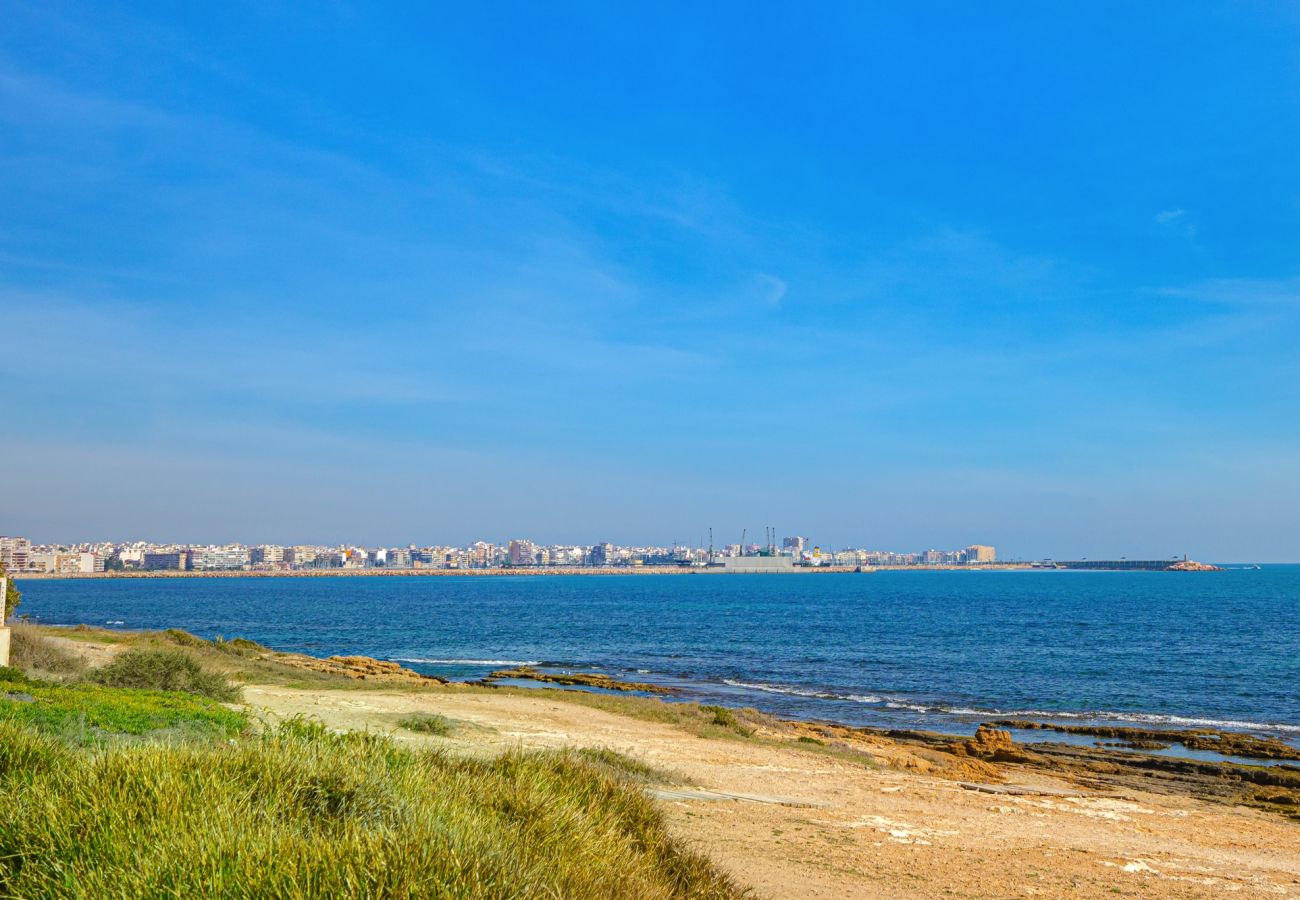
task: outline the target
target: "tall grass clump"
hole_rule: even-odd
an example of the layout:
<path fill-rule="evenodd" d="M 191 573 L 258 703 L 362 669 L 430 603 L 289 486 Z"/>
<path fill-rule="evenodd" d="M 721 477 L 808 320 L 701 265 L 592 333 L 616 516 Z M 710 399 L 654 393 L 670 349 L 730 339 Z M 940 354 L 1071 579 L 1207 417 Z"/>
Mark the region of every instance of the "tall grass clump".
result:
<path fill-rule="evenodd" d="M 634 785 L 572 752 L 510 753 L 493 760 L 461 759 L 434 752 L 411 752 L 376 734 L 332 734 L 316 723 L 297 721 L 222 750 L 150 745 L 75 752 L 0 722 L 0 897 L 470 897 L 731 898 L 742 893 L 705 858 L 671 838 L 655 805 Z"/>
<path fill-rule="evenodd" d="M 195 658 L 180 650 L 130 650 L 120 654 L 111 662 L 90 673 L 90 680 L 105 686 L 187 692 L 224 702 L 236 702 L 242 697 L 240 689 L 226 681 L 221 674 L 205 670 Z"/>
<path fill-rule="evenodd" d="M 25 671 L 56 675 L 74 675 L 86 670 L 86 663 L 80 655 L 65 649 L 42 635 L 36 626 L 25 622 L 15 622 L 11 627 L 11 666 Z"/>

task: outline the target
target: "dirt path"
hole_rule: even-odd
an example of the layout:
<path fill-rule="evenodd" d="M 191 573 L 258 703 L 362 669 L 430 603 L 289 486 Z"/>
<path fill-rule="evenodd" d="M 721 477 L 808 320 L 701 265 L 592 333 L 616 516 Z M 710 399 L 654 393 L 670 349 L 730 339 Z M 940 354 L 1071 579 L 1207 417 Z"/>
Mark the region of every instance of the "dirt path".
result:
<path fill-rule="evenodd" d="M 789 746 L 697 737 L 671 725 L 642 721 L 548 698 L 474 692 L 310 691 L 251 684 L 244 689 L 248 706 L 271 718 L 300 714 L 317 716 L 334 728 L 386 730 L 400 741 L 483 755 L 514 747 L 601 746 L 627 753 L 680 776 L 681 783 L 658 790 L 673 829 L 700 846 L 764 897 L 1221 897 L 1300 897 L 1300 825 L 1270 814 L 1179 797 L 1087 792 L 1051 776 L 1015 767 L 1008 769 L 1013 789 L 975 787 L 887 766 L 875 768 Z M 424 737 L 398 728 L 397 719 L 414 711 L 437 712 L 464 723 L 450 738 Z M 899 757 L 882 741 L 881 758 Z"/>

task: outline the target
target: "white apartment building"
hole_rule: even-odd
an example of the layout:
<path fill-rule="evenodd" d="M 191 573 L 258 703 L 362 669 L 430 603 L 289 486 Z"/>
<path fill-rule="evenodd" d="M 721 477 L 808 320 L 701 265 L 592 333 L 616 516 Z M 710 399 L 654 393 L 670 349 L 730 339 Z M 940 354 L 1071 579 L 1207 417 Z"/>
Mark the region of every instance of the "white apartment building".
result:
<path fill-rule="evenodd" d="M 31 544 L 30 540 L 20 537 L 0 536 L 0 564 L 9 572 L 16 572 L 28 569 L 30 565 Z"/>

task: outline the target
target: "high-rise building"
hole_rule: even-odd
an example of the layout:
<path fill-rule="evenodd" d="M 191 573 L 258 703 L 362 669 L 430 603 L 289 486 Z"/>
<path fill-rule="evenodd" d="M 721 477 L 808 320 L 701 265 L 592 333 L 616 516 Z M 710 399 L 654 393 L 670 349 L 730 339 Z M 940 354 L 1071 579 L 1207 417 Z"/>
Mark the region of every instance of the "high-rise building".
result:
<path fill-rule="evenodd" d="M 264 565 L 268 567 L 276 567 L 285 562 L 286 549 L 280 546 L 272 545 L 263 545 L 251 549 L 249 553 L 250 563 L 254 565 Z"/>
<path fill-rule="evenodd" d="M 969 564 L 981 564 L 992 563 L 996 561 L 996 554 L 994 546 L 978 545 L 971 545 L 964 550 L 965 561 Z"/>
<path fill-rule="evenodd" d="M 78 555 L 78 572 L 82 574 L 88 574 L 101 573 L 105 571 L 105 559 L 101 554 L 94 552 L 80 552 Z"/>
<path fill-rule="evenodd" d="M 18 537 L 0 536 L 0 563 L 6 571 L 13 573 L 28 569 L 30 565 L 31 543 L 29 539 Z"/>
<path fill-rule="evenodd" d="M 795 556 L 800 556 L 810 540 L 800 536 L 785 537 L 782 546 L 783 551 Z"/>
<path fill-rule="evenodd" d="M 508 547 L 508 559 L 511 566 L 532 565 L 536 563 L 536 548 L 532 541 L 526 540 L 510 540 Z"/>

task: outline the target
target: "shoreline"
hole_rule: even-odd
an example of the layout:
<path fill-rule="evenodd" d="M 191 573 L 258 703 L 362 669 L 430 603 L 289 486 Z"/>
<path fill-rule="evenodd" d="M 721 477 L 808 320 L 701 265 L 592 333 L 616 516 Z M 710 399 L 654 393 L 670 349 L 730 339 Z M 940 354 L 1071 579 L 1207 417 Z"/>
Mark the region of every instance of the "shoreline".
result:
<path fill-rule="evenodd" d="M 1266 767 L 1279 766 L 1300 773 L 1300 742 L 1280 736 L 1279 726 L 1258 723 L 1210 724 L 1204 719 L 1185 718 L 1182 723 L 1155 721 L 1145 718 L 1070 716 L 1060 719 L 1014 715 L 998 710 L 974 711 L 964 720 L 921 726 L 906 724 L 863 724 L 831 717 L 785 712 L 753 704 L 752 698 L 715 699 L 692 693 L 690 689 L 653 682 L 628 681 L 595 669 L 579 672 L 561 666 L 523 664 L 494 670 L 479 677 L 458 679 L 410 668 L 411 660 L 387 659 L 360 654 L 321 656 L 306 652 L 279 650 L 237 637 L 232 640 L 256 649 L 262 658 L 298 669 L 339 675 L 358 680 L 461 687 L 506 688 L 515 691 L 548 690 L 596 696 L 624 696 L 660 702 L 705 705 L 716 703 L 735 709 L 750 709 L 787 726 L 875 736 L 924 736 L 925 741 L 962 742 L 986 726 L 1010 731 L 1017 740 L 1055 747 L 1073 753 L 1108 755 L 1142 750 L 1141 755 L 1170 764 Z M 35 627 L 66 640 L 69 633 L 96 634 L 128 640 L 176 630 L 110 629 L 96 626 L 38 623 Z M 1157 714 L 1126 714 L 1153 718 Z"/>
<path fill-rule="evenodd" d="M 1107 732 L 1131 732 L 1130 738 L 1162 741 L 1168 746 L 1143 748 L 1162 759 L 1214 764 L 1278 765 L 1207 746 L 1190 746 L 1177 735 L 1253 736 L 1277 740 L 1300 755 L 1300 723 L 1215 719 L 1204 715 L 1136 710 L 1087 710 L 1041 713 L 1013 708 L 927 707 L 920 719 L 900 713 L 886 718 L 839 715 L 832 709 L 794 709 L 770 699 L 774 695 L 833 702 L 853 698 L 811 694 L 751 682 L 723 681 L 728 686 L 753 690 L 739 693 L 717 688 L 716 683 L 641 670 L 626 681 L 633 669 L 612 665 L 505 659 L 477 660 L 372 657 L 363 649 L 323 657 L 318 649 L 284 650 L 258 644 L 262 651 L 285 663 L 291 658 L 317 665 L 288 664 L 328 672 L 333 660 L 357 660 L 403 671 L 414 677 L 443 683 L 521 689 L 537 688 L 646 697 L 672 703 L 717 704 L 737 708 L 751 708 L 784 722 L 812 726 L 825 726 L 876 734 L 919 731 L 964 741 L 984 723 L 1012 729 L 1017 740 L 1045 740 L 1076 748 L 1106 749 L 1098 738 L 1121 737 Z M 32 620 L 34 626 L 52 633 L 97 632 L 127 640 L 168 630 L 162 626 L 125 628 Z M 1300 756 L 1281 758 L 1284 765 L 1300 768 Z M 466 668 L 483 668 L 482 673 L 465 674 Z"/>
<path fill-rule="evenodd" d="M 344 569 L 217 571 L 119 571 L 88 573 L 47 573 L 23 572 L 11 574 L 15 581 L 76 580 L 223 578 L 262 578 L 273 577 L 306 578 L 361 577 L 526 577 L 587 576 L 593 577 L 675 575 L 762 575 L 861 574 L 908 572 L 1123 572 L 1165 574 L 1186 574 L 1189 570 L 1159 570 L 1094 568 L 1085 570 L 1060 568 L 1022 563 L 994 563 L 977 565 L 863 566 L 811 566 L 769 571 L 727 571 L 720 567 L 681 566 L 609 567 L 572 566 L 562 567 L 496 567 L 476 569 Z"/>
<path fill-rule="evenodd" d="M 751 709 L 682 703 L 623 693 L 441 682 L 360 656 L 340 660 L 350 672 L 320 668 L 331 661 L 274 651 L 248 641 L 207 641 L 182 632 L 123 632 L 43 626 L 41 632 L 100 666 L 129 649 L 180 649 L 244 687 L 238 708 L 266 723 L 308 719 L 335 733 L 356 732 L 391 739 L 401 746 L 460 759 L 489 761 L 533 751 L 625 754 L 639 770 L 657 773 L 644 787 L 676 835 L 716 860 L 742 884 L 770 897 L 926 898 L 936 896 L 1133 896 L 1172 898 L 1230 891 L 1248 897 L 1296 896 L 1300 873 L 1300 769 L 1163 759 L 1130 750 L 1017 741 L 993 724 L 968 737 L 918 730 L 863 729 L 766 715 Z M 442 724 L 431 732 L 406 724 L 421 715 Z"/>

